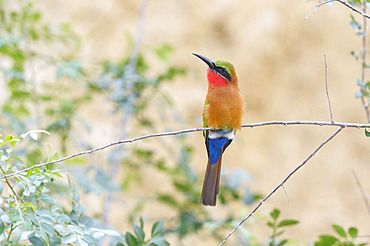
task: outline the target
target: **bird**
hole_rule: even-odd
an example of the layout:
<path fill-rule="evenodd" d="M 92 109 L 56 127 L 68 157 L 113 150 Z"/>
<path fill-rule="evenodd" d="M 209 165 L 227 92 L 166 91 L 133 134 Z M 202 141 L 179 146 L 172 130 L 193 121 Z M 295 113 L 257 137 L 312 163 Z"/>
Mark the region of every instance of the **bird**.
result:
<path fill-rule="evenodd" d="M 238 80 L 234 66 L 229 62 L 221 60 L 212 61 L 206 57 L 195 53 L 191 53 L 199 58 L 208 65 L 207 73 L 208 89 L 203 109 L 203 127 L 212 129 L 203 131 L 208 158 L 200 201 L 200 203 L 206 206 L 216 206 L 217 196 L 219 192 L 220 176 L 222 159 L 222 155 L 227 147 L 230 145 L 235 136 L 237 130 L 241 130 L 241 121 L 243 112 L 244 102 L 243 97 L 238 86 Z"/>

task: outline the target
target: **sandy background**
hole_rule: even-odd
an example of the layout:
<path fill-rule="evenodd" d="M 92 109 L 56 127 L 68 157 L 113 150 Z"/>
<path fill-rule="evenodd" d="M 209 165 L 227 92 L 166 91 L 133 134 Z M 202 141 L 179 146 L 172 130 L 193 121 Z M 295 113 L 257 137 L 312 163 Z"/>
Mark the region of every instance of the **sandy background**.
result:
<path fill-rule="evenodd" d="M 190 122 L 185 128 L 199 127 L 202 123 L 200 117 L 206 91 L 205 65 L 190 53 L 196 52 L 212 59 L 224 59 L 232 62 L 237 70 L 241 90 L 246 102 L 243 124 L 274 120 L 330 120 L 324 82 L 324 53 L 327 57 L 329 90 L 335 121 L 362 123 L 366 121 L 364 111 L 359 99 L 355 99 L 354 95 L 357 90 L 356 80 L 361 74 L 360 64 L 349 55 L 351 50 L 359 51 L 361 47 L 361 38 L 355 35 L 349 24 L 351 11 L 343 6 L 335 3 L 331 8 L 324 6 L 307 20 L 303 20 L 315 7 L 316 2 L 280 0 L 252 1 L 238 0 L 195 1 L 180 0 L 156 0 L 149 3 L 142 49 L 150 49 L 162 43 L 172 44 L 176 50 L 171 58 L 173 63 L 188 68 L 188 74 L 164 88 L 172 93 L 178 112 Z M 288 197 L 281 189 L 260 208 L 260 214 L 268 213 L 274 207 L 280 208 L 285 218 L 299 219 L 300 224 L 287 230 L 286 236 L 300 240 L 314 240 L 319 234 L 332 233 L 331 224 L 339 224 L 345 227 L 357 226 L 361 234 L 370 235 L 370 217 L 360 195 L 351 171 L 355 170 L 366 191 L 370 195 L 370 140 L 365 138 L 363 130 L 345 129 L 327 145 L 301 170 L 290 179 L 285 186 Z M 268 194 L 292 170 L 337 129 L 333 127 L 303 126 L 268 126 L 242 130 L 224 156 L 224 166 L 246 168 L 254 177 L 251 188 L 263 194 Z M 47 19 L 52 22 L 70 21 L 85 39 L 83 51 L 84 56 L 119 58 L 126 50 L 126 33 L 134 35 L 141 1 L 127 0 L 86 0 L 82 1 L 62 0 L 40 0 L 38 4 Z M 188 139 L 196 148 L 192 162 L 197 171 L 203 175 L 206 157 L 201 134 L 191 134 Z M 210 245 L 219 243 L 210 239 L 209 233 L 187 236 L 180 244 L 175 236 L 169 239 L 173 245 Z M 212 210 L 216 214 L 234 210 L 239 214 L 248 213 L 251 208 L 238 206 L 227 208 L 218 207 Z M 262 222 L 258 222 L 253 232 L 260 241 L 270 234 Z M 120 224 L 119 216 L 113 216 L 111 224 L 124 232 L 129 229 Z M 100 118 L 98 109 L 86 112 L 92 117 Z M 91 136 L 92 146 L 98 145 L 100 136 Z M 116 207 L 118 215 L 125 212 Z M 153 69 L 161 69 L 156 64 L 152 64 Z"/>

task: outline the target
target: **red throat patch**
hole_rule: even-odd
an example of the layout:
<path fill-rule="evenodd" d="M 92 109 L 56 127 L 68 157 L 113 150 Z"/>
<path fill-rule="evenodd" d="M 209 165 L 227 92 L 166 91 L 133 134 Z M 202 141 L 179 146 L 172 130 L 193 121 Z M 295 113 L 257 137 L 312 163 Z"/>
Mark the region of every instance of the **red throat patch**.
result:
<path fill-rule="evenodd" d="M 208 69 L 207 73 L 207 77 L 209 85 L 218 86 L 225 86 L 229 83 L 228 80 L 223 77 L 216 72 L 211 69 Z"/>

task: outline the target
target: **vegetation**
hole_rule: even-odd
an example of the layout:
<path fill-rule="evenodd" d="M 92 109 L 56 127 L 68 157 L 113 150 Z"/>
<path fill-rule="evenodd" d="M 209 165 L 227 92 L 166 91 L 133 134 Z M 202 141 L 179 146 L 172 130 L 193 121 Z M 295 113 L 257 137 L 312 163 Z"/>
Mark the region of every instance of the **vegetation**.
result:
<path fill-rule="evenodd" d="M 8 95 L 1 94 L 3 116 L 0 120 L 1 131 L 0 140 L 0 166 L 1 176 L 38 164 L 54 160 L 80 148 L 85 149 L 91 145 L 81 137 L 81 130 L 85 135 L 94 130 L 89 121 L 81 117 L 82 108 L 102 97 L 109 106 L 108 110 L 120 116 L 120 137 L 156 130 L 156 119 L 149 112 L 153 110 L 173 120 L 178 119 L 171 103 L 171 97 L 162 90 L 162 85 L 173 81 L 186 73 L 186 68 L 169 65 L 174 48 L 165 44 L 132 56 L 131 49 L 117 61 L 100 60 L 89 63 L 78 55 L 84 40 L 67 24 L 55 25 L 45 22 L 41 12 L 36 9 L 32 1 L 17 1 L 17 9 L 8 9 L 5 2 L 0 0 L 0 67 Z M 113 150 L 107 156 L 105 163 L 97 163 L 87 158 L 74 158 L 62 164 L 40 167 L 0 180 L 0 245 L 93 245 L 104 243 L 111 245 L 147 245 L 156 246 L 169 245 L 166 238 L 172 234 L 180 238 L 193 233 L 198 233 L 207 228 L 216 239 L 222 239 L 224 230 L 234 226 L 238 218 L 231 212 L 227 219 L 217 219 L 199 204 L 200 190 L 192 184 L 201 180 L 189 164 L 192 148 L 183 136 L 178 136 L 169 144 L 158 139 L 155 143 L 175 158 L 169 160 L 156 154 L 153 146 L 139 146 Z M 88 213 L 80 199 L 82 195 L 93 194 L 96 199 L 107 198 L 114 202 L 122 202 L 115 194 L 126 194 L 142 183 L 142 168 L 147 168 L 169 179 L 171 189 L 147 195 L 143 197 L 137 196 L 131 209 L 127 209 L 127 216 L 121 220 L 133 227 L 124 232 L 111 227 L 108 222 L 109 208 L 93 215 Z M 235 176 L 248 177 L 247 173 L 239 170 L 235 173 L 231 172 L 224 179 L 219 198 L 221 204 L 240 202 L 246 205 L 254 203 L 262 197 L 245 186 L 243 194 L 238 187 L 246 184 Z M 322 235 L 314 242 L 314 246 L 345 245 L 363 245 L 354 226 L 345 231 L 340 225 L 333 225 L 336 236 Z M 282 228 L 299 224 L 297 220 L 280 220 L 280 209 L 275 209 L 270 213 L 267 225 L 272 230 L 268 245 L 281 246 L 290 244 L 293 239 L 282 239 Z M 172 210 L 168 218 L 143 217 L 142 212 L 153 201 Z M 151 51 L 162 66 L 162 72 L 151 73 L 146 57 Z M 355 96 L 369 101 L 370 82 L 358 79 L 360 90 Z M 239 241 L 244 245 L 265 245 L 265 241 L 259 242 L 248 234 L 240 233 Z M 362 27 L 352 15 L 351 25 L 362 35 Z M 51 144 L 51 137 L 58 142 L 57 146 Z M 362 5 L 361 1 L 351 1 L 355 5 Z M 128 38 L 129 47 L 133 47 L 132 40 Z M 145 225 L 151 225 L 150 233 Z M 364 57 L 366 53 L 360 53 L 359 57 Z M 123 175 L 118 181 L 117 174 Z M 233 183 L 227 180 L 240 180 Z M 370 67 L 363 63 L 364 69 Z"/>

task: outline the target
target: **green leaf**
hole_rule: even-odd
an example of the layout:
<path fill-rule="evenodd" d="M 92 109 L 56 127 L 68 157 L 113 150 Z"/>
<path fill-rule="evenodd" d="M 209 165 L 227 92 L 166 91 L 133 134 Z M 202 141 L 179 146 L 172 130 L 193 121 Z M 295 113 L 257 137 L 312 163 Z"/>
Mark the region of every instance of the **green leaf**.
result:
<path fill-rule="evenodd" d="M 70 223 L 71 221 L 70 217 L 65 214 L 61 214 L 57 216 L 56 219 L 57 223 L 63 224 Z"/>
<path fill-rule="evenodd" d="M 159 59 L 165 62 L 168 62 L 169 59 L 168 58 L 169 54 L 173 52 L 173 48 L 172 46 L 168 44 L 165 44 L 155 49 L 155 52 Z"/>
<path fill-rule="evenodd" d="M 278 246 L 282 246 L 287 244 L 288 240 L 283 240 L 279 242 Z"/>
<path fill-rule="evenodd" d="M 353 15 L 350 15 L 351 19 L 351 20 L 350 24 L 352 28 L 356 31 L 361 30 L 362 27 L 361 24 L 358 23 L 355 19 Z"/>
<path fill-rule="evenodd" d="M 281 227 L 294 225 L 299 223 L 299 221 L 295 220 L 284 220 L 280 222 L 277 227 Z"/>
<path fill-rule="evenodd" d="M 23 164 L 25 164 L 25 163 L 21 158 L 17 157 L 13 157 L 11 158 L 17 160 Z"/>
<path fill-rule="evenodd" d="M 28 217 L 31 221 L 33 224 L 37 224 L 39 223 L 37 218 L 36 217 L 33 209 L 31 208 L 29 208 L 28 213 Z"/>
<path fill-rule="evenodd" d="M 358 232 L 357 228 L 351 227 L 348 229 L 348 232 L 351 237 L 351 238 L 355 239 L 358 233 Z"/>
<path fill-rule="evenodd" d="M 81 217 L 80 218 L 80 223 L 81 223 L 88 227 L 92 227 L 94 222 L 93 221 L 89 216 L 83 216 Z"/>
<path fill-rule="evenodd" d="M 52 225 L 54 221 L 53 215 L 47 210 L 43 208 L 36 210 L 35 213 L 39 221 L 40 221 L 50 224 L 48 225 Z"/>
<path fill-rule="evenodd" d="M 153 238 L 160 234 L 162 232 L 163 228 L 163 221 L 161 220 L 162 221 L 158 221 L 153 225 L 152 229 L 151 236 Z"/>
<path fill-rule="evenodd" d="M 7 137 L 6 135 L 5 142 L 7 142 L 11 141 L 14 137 L 12 135 L 8 135 Z"/>
<path fill-rule="evenodd" d="M 347 236 L 347 235 L 344 229 L 342 229 L 344 228 L 338 225 L 334 224 L 332 226 L 333 228 L 337 233 L 339 235 L 342 237 L 346 238 Z"/>
<path fill-rule="evenodd" d="M 139 223 L 140 221 L 140 228 L 143 229 L 144 227 L 144 222 L 142 217 L 140 215 Z"/>
<path fill-rule="evenodd" d="M 96 245 L 96 242 L 93 236 L 88 233 L 85 233 L 79 237 L 78 240 L 81 239 L 81 241 L 85 243 L 84 245 L 88 246 L 89 245 Z M 81 244 L 80 244 L 78 245 L 83 245 Z"/>
<path fill-rule="evenodd" d="M 4 231 L 5 227 L 4 223 L 0 220 L 0 236 Z"/>
<path fill-rule="evenodd" d="M 137 240 L 132 233 L 128 232 L 127 232 L 125 236 L 126 242 L 128 245 L 129 246 L 136 246 L 138 245 L 138 241 Z"/>
<path fill-rule="evenodd" d="M 53 227 L 48 224 L 49 223 L 44 222 L 40 222 L 40 229 L 44 232 L 50 237 L 52 237 L 56 234 Z"/>
<path fill-rule="evenodd" d="M 157 199 L 161 202 L 165 204 L 169 205 L 173 207 L 177 207 L 180 206 L 180 205 L 174 197 L 168 194 L 160 194 Z"/>
<path fill-rule="evenodd" d="M 366 137 L 370 137 L 370 131 L 367 131 L 366 127 L 365 130 L 365 135 Z"/>
<path fill-rule="evenodd" d="M 77 239 L 76 235 L 74 234 L 69 234 L 67 235 L 62 237 L 61 242 L 62 240 L 62 244 L 69 244 L 74 243 Z"/>
<path fill-rule="evenodd" d="M 320 235 L 319 237 L 319 241 L 316 241 L 314 244 L 314 246 L 331 246 L 335 244 L 338 240 L 338 239 L 333 236 L 329 235 Z"/>
<path fill-rule="evenodd" d="M 279 217 L 280 213 L 280 210 L 276 209 L 274 209 L 270 214 L 271 217 L 275 220 Z"/>
<path fill-rule="evenodd" d="M 275 227 L 274 223 L 273 223 L 270 221 L 268 221 L 267 224 L 269 227 L 274 228 Z"/>
<path fill-rule="evenodd" d="M 13 148 L 20 140 L 20 139 L 15 137 L 11 135 L 8 135 L 5 139 L 6 143 L 7 141 Z"/>
<path fill-rule="evenodd" d="M 143 230 L 143 229 L 138 226 L 134 224 L 133 225 L 133 229 L 136 236 L 139 242 L 139 243 L 144 242 L 145 234 Z"/>
<path fill-rule="evenodd" d="M 46 194 L 42 194 L 40 198 L 41 201 L 45 203 L 52 204 L 54 204 L 54 201 L 50 195 Z"/>
<path fill-rule="evenodd" d="M 160 237 L 156 238 L 155 238 L 151 240 L 151 243 L 157 246 L 166 246 L 171 245 L 164 239 L 166 238 Z"/>
<path fill-rule="evenodd" d="M 12 139 L 9 143 L 13 148 L 19 141 L 20 143 L 20 139 L 16 138 L 14 139 Z"/>
<path fill-rule="evenodd" d="M 32 244 L 33 245 L 38 246 L 42 246 L 46 245 L 46 242 L 42 239 L 38 237 L 33 235 L 34 236 L 31 236 L 28 238 L 29 240 Z"/>

